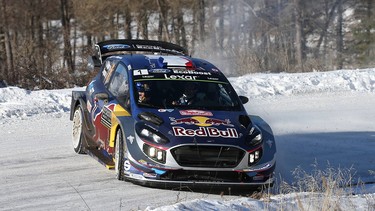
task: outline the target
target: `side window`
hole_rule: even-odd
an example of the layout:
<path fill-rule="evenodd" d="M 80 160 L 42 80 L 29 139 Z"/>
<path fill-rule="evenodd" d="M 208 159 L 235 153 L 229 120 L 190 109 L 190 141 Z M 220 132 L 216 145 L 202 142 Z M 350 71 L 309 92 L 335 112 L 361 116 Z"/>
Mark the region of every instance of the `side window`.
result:
<path fill-rule="evenodd" d="M 108 90 L 115 96 L 119 98 L 125 99 L 129 92 L 129 88 L 128 77 L 126 68 L 123 64 L 119 63 L 120 64 L 116 67 L 112 77 L 111 78 L 108 84 Z"/>
<path fill-rule="evenodd" d="M 115 68 L 116 62 L 112 60 L 106 60 L 103 66 L 102 73 L 102 75 L 103 83 L 107 86 L 110 79 L 113 73 Z"/>
<path fill-rule="evenodd" d="M 229 94 L 227 91 L 227 90 L 223 85 L 219 84 L 218 83 L 219 88 L 220 98 L 219 96 L 220 102 L 223 105 L 233 105 L 233 103 Z"/>

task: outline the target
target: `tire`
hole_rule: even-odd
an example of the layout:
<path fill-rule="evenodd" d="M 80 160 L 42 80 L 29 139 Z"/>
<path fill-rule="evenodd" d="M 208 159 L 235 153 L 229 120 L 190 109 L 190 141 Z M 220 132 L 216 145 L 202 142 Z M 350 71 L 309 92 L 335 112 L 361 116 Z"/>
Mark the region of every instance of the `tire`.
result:
<path fill-rule="evenodd" d="M 123 134 L 121 129 L 118 129 L 116 134 L 115 147 L 115 166 L 116 178 L 119 180 L 123 180 L 125 179 L 124 172 L 124 167 L 125 157 L 124 159 L 125 150 L 123 138 Z"/>
<path fill-rule="evenodd" d="M 80 106 L 77 106 L 75 110 L 73 118 L 72 137 L 73 148 L 76 153 L 81 154 L 85 154 L 85 147 L 83 137 L 83 112 Z"/>

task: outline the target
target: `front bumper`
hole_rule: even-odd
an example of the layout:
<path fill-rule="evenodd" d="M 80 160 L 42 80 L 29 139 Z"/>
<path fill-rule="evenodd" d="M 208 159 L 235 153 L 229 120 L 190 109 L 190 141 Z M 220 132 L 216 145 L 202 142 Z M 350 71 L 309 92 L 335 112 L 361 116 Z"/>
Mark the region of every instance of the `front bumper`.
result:
<path fill-rule="evenodd" d="M 125 180 L 129 181 L 136 184 L 149 187 L 169 189 L 176 190 L 187 190 L 189 191 L 194 190 L 206 192 L 209 191 L 212 193 L 216 192 L 221 193 L 230 194 L 243 193 L 246 191 L 253 191 L 261 188 L 265 188 L 272 187 L 274 183 L 274 178 L 272 177 L 268 178 L 266 181 L 246 183 L 227 182 L 209 181 L 177 181 L 161 180 L 145 178 L 135 178 L 128 175 Z"/>
<path fill-rule="evenodd" d="M 150 173 L 146 173 L 138 169 L 134 171 L 127 171 L 125 174 L 125 180 L 141 185 L 150 187 L 174 189 L 180 190 L 186 188 L 187 190 L 198 189 L 201 191 L 208 190 L 217 190 L 227 192 L 230 190 L 234 191 L 251 190 L 259 188 L 265 188 L 272 187 L 274 183 L 274 170 L 277 162 L 273 162 L 268 168 L 256 171 L 246 172 L 248 171 L 228 171 L 190 170 L 165 170 L 163 174 Z M 159 172 L 154 168 L 154 172 Z"/>

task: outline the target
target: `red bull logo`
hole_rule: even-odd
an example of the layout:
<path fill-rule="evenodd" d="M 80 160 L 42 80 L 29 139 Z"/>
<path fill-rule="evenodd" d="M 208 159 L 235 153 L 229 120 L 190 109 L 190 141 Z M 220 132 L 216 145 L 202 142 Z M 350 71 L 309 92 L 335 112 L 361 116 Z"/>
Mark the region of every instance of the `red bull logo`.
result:
<path fill-rule="evenodd" d="M 202 116 L 192 116 L 194 117 L 189 117 L 177 119 L 170 117 L 171 123 L 171 125 L 178 125 L 182 124 L 191 125 L 195 125 L 204 127 L 213 126 L 211 125 L 217 126 L 222 125 L 230 127 L 232 127 L 235 125 L 231 124 L 231 123 L 229 119 L 222 120 L 220 119 L 210 118 Z"/>
<path fill-rule="evenodd" d="M 228 128 L 225 130 L 220 130 L 216 128 L 212 127 L 200 127 L 197 129 L 188 129 L 181 127 L 172 127 L 175 136 L 185 136 L 192 137 L 196 136 L 201 137 L 210 137 L 217 138 L 215 137 L 228 138 L 239 138 L 238 133 L 235 128 Z"/>

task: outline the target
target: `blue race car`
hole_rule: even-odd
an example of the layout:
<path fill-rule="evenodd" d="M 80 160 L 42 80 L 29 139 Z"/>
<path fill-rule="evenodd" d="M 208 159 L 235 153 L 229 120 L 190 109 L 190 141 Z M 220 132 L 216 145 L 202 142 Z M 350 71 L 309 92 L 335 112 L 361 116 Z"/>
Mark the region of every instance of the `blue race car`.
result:
<path fill-rule="evenodd" d="M 131 181 L 137 184 L 160 187 L 187 186 L 204 186 L 255 187 L 272 185 L 275 166 L 275 156 L 276 148 L 273 134 L 270 128 L 260 117 L 248 115 L 243 106 L 249 99 L 243 96 L 238 96 L 226 77 L 215 66 L 204 60 L 190 57 L 184 48 L 167 42 L 144 40 L 109 40 L 95 44 L 96 55 L 91 57 L 90 64 L 93 69 L 99 69 L 97 74 L 87 86 L 86 91 L 73 91 L 70 118 L 73 122 L 73 145 L 75 152 L 90 154 L 109 169 L 115 169 L 117 179 Z"/>

